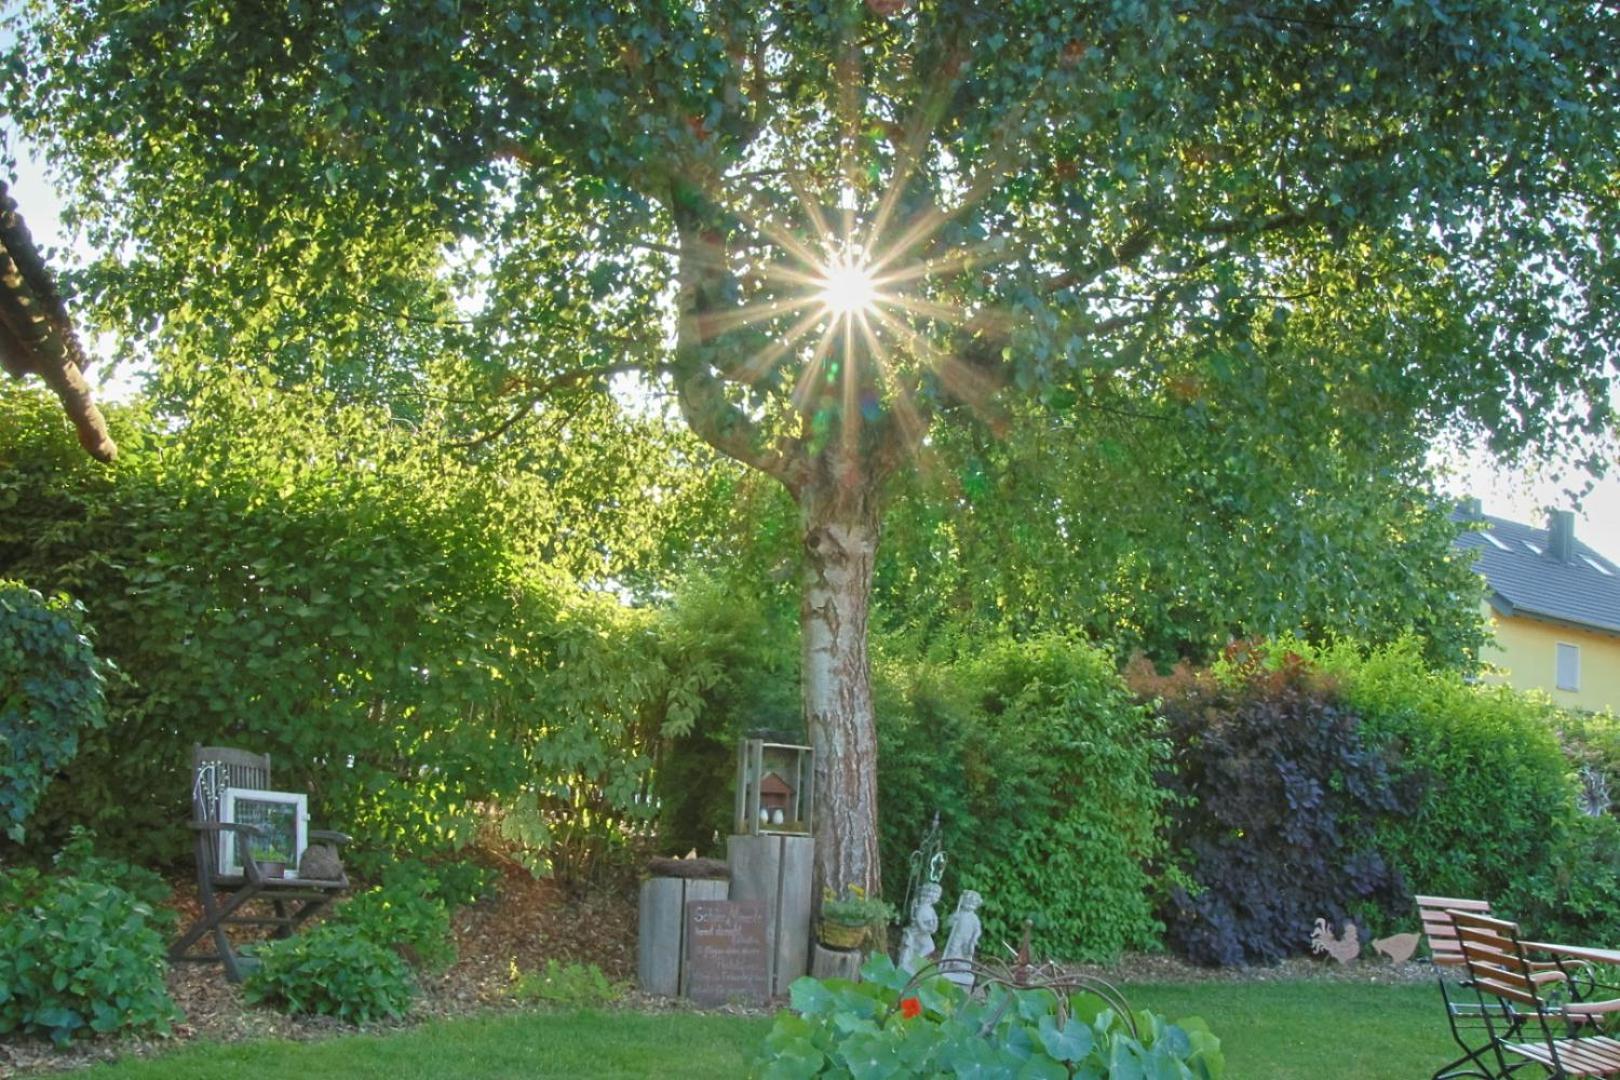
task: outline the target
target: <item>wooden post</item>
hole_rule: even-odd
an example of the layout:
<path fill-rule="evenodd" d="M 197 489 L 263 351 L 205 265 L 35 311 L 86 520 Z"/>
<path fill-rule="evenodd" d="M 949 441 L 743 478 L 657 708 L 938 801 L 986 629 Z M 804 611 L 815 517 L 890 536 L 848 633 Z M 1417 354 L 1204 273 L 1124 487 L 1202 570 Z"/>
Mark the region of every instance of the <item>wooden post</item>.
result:
<path fill-rule="evenodd" d="M 786 995 L 792 982 L 807 972 L 809 962 L 815 842 L 813 837 L 773 834 L 751 836 L 735 835 L 728 838 L 728 858 L 731 874 L 730 900 L 761 900 L 766 903 L 768 944 L 771 958 L 771 994 Z"/>
<path fill-rule="evenodd" d="M 864 957 L 860 950 L 835 949 L 816 943 L 813 947 L 813 959 L 811 973 L 816 979 L 840 978 L 859 982 L 859 973 Z"/>
<path fill-rule="evenodd" d="M 644 993 L 674 997 L 680 989 L 682 959 L 684 955 L 685 910 L 688 900 L 723 900 L 727 898 L 727 882 L 723 880 L 690 879 L 671 877 L 651 877 L 642 882 L 639 899 L 638 951 L 638 986 Z"/>

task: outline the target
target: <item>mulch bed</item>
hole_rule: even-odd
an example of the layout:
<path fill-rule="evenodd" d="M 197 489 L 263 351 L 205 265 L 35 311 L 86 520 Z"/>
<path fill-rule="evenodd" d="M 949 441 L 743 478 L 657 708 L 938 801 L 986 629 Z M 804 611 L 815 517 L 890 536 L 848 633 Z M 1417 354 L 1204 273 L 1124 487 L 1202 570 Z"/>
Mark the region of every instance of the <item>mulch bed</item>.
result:
<path fill-rule="evenodd" d="M 496 897 L 458 912 L 453 921 L 460 959 L 443 974 L 422 978 L 421 992 L 405 1017 L 393 1022 L 369 1025 L 367 1031 L 401 1029 L 431 1019 L 521 1008 L 508 994 L 514 968 L 524 972 L 543 969 L 547 960 L 597 964 L 611 980 L 631 985 L 635 974 L 636 908 L 633 885 L 602 889 L 582 899 L 571 898 L 552 881 L 534 879 L 519 868 L 509 866 Z M 217 965 L 188 964 L 171 967 L 168 977 L 170 992 L 185 1015 L 171 1039 L 85 1039 L 62 1051 L 39 1039 L 0 1041 L 0 1078 L 78 1068 L 97 1062 L 166 1051 L 192 1039 L 219 1042 L 272 1037 L 308 1041 L 356 1031 L 354 1026 L 326 1018 L 295 1018 L 244 1001 L 240 987 L 228 983 Z M 1348 965 L 1309 959 L 1290 960 L 1271 968 L 1212 969 L 1194 966 L 1169 956 L 1133 955 L 1107 967 L 1076 965 L 1071 969 L 1115 983 L 1206 983 L 1299 980 L 1398 983 L 1433 979 L 1433 969 L 1425 964 L 1366 960 Z M 644 1011 L 694 1010 L 690 1003 L 630 993 L 617 1006 Z M 196 915 L 195 888 L 188 879 L 175 882 L 175 908 L 183 927 Z M 709 1011 L 759 1015 L 761 1010 L 730 1008 Z"/>

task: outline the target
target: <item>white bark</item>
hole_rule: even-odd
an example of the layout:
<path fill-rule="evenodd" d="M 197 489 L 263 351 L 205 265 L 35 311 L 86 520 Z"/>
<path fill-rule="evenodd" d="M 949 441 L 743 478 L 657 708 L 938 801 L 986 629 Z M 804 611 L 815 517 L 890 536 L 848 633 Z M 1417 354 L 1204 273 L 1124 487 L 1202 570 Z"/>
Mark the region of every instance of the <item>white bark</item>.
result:
<path fill-rule="evenodd" d="M 868 611 L 879 526 L 867 498 L 827 498 L 812 486 L 800 493 L 805 553 L 801 600 L 802 678 L 805 717 L 815 751 L 817 891 L 825 885 L 837 890 L 854 883 L 876 896 L 881 888 L 877 835 L 876 733 L 867 645 Z"/>

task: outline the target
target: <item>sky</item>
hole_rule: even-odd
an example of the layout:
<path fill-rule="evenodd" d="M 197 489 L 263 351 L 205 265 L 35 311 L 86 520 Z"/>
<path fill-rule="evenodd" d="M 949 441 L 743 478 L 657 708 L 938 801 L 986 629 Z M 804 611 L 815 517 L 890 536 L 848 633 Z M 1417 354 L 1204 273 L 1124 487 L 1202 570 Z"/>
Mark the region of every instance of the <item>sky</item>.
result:
<path fill-rule="evenodd" d="M 1486 514 L 1544 527 L 1548 509 L 1576 509 L 1576 537 L 1614 562 L 1620 563 L 1620 460 L 1613 460 L 1608 477 L 1598 481 L 1576 506 L 1567 489 L 1584 487 L 1590 477 L 1579 471 L 1560 476 L 1557 469 L 1541 474 L 1506 470 L 1497 465 L 1486 452 L 1470 453 L 1453 449 L 1437 449 L 1432 461 L 1442 473 L 1441 492 L 1451 498 L 1475 497 L 1481 499 Z M 11 140 L 18 159 L 12 192 L 36 241 L 43 249 L 71 247 L 59 216 L 59 196 L 41 163 L 20 140 Z M 140 373 L 124 370 L 110 372 L 102 354 L 85 375 L 101 399 L 118 400 L 137 391 Z M 100 354 L 102 342 L 85 342 L 91 354 Z"/>

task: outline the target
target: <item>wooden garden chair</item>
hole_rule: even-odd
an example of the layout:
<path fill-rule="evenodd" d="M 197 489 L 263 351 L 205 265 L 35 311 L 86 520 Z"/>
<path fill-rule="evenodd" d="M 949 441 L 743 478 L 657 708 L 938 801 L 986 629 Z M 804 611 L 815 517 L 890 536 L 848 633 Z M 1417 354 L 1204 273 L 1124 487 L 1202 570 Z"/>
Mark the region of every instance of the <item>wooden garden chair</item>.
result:
<path fill-rule="evenodd" d="M 349 887 L 348 878 L 340 868 L 336 879 L 298 878 L 296 868 L 289 868 L 289 877 L 267 877 L 248 840 L 263 838 L 268 834 L 261 826 L 220 821 L 220 810 L 226 788 L 271 790 L 270 757 L 229 748 L 194 746 L 192 775 L 193 829 L 199 895 L 202 911 L 190 928 L 169 947 L 171 961 L 221 962 L 231 982 L 241 981 L 244 966 L 227 933 L 227 926 L 272 927 L 272 937 L 285 938 Z M 219 862 L 222 835 L 235 834 L 241 853 L 242 874 L 227 873 Z M 306 839 L 341 846 L 351 839 L 343 833 L 310 829 Z M 192 953 L 190 949 L 211 934 L 215 952 Z M 257 915 L 248 905 L 259 902 Z"/>
<path fill-rule="evenodd" d="M 1468 988 L 1465 960 L 1449 911 L 1456 910 L 1482 915 L 1490 915 L 1490 905 L 1487 901 L 1433 896 L 1415 896 L 1422 930 L 1431 961 L 1437 970 L 1438 982 L 1452 1038 L 1463 1054 L 1435 1071 L 1432 1080 L 1459 1080 L 1464 1077 L 1491 1080 L 1495 1075 L 1485 1058 L 1494 1056 L 1492 1035 L 1483 1015 L 1484 1007 L 1474 995 L 1459 992 Z M 1562 975 L 1554 970 L 1538 974 L 1540 978 L 1559 979 Z M 1452 982 L 1453 977 L 1460 977 L 1461 982 Z"/>
<path fill-rule="evenodd" d="M 1495 1077 L 1485 1058 L 1492 1053 L 1492 1038 L 1482 1013 L 1484 1007 L 1475 996 L 1456 993 L 1469 988 L 1464 956 L 1449 911 L 1456 910 L 1472 914 L 1490 916 L 1491 908 L 1488 901 L 1416 895 L 1415 900 L 1431 961 L 1437 970 L 1438 981 L 1452 1037 L 1464 1054 L 1435 1071 L 1432 1080 Z M 1570 966 L 1555 961 L 1531 963 L 1537 980 L 1542 985 L 1569 980 L 1572 995 L 1575 987 Z"/>
<path fill-rule="evenodd" d="M 1550 981 L 1541 966 L 1530 963 L 1517 924 L 1470 911 L 1454 909 L 1448 912 L 1471 985 L 1477 995 L 1501 1076 L 1510 1076 L 1521 1069 L 1540 1065 L 1552 1077 L 1620 1076 L 1620 1040 L 1598 1035 L 1569 1035 L 1577 1026 L 1620 1010 L 1620 1000 L 1551 1002 L 1543 994 Z M 1567 1033 L 1554 1035 L 1555 1025 Z"/>

